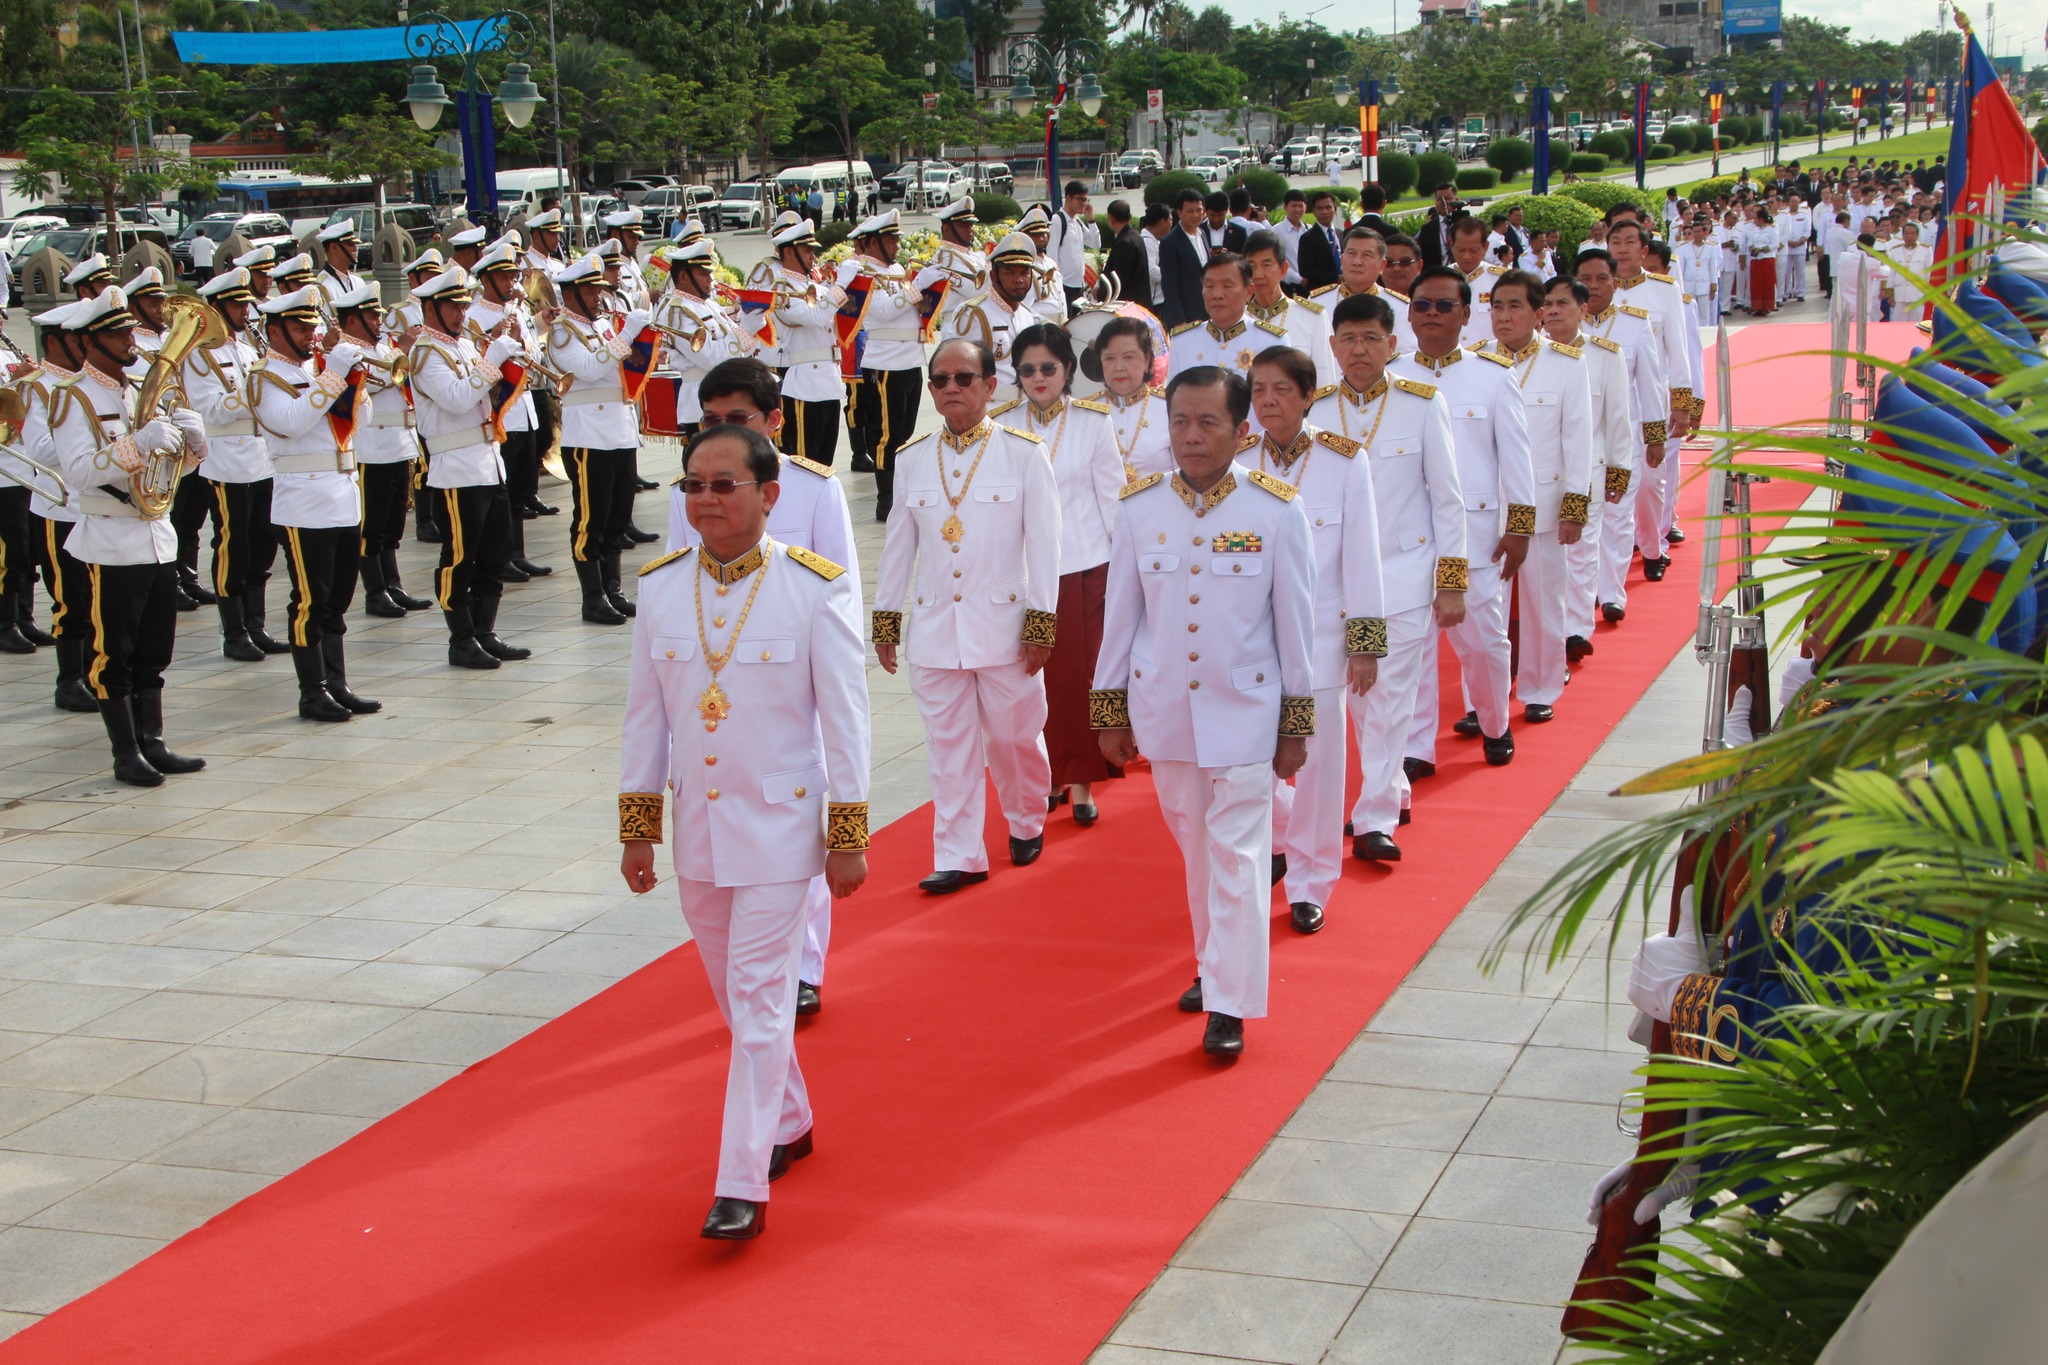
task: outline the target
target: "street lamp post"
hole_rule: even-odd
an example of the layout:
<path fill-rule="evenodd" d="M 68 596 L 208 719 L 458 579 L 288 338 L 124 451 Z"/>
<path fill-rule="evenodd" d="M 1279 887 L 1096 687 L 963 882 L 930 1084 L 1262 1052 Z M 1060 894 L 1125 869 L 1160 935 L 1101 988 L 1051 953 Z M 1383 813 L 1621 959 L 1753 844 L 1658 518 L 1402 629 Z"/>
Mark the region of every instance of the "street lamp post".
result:
<path fill-rule="evenodd" d="M 1828 115 L 1828 83 L 1825 78 L 1816 78 L 1814 84 L 1816 100 L 1817 155 L 1825 152 L 1826 119 Z"/>
<path fill-rule="evenodd" d="M 1635 167 L 1636 185 L 1639 191 L 1646 189 L 1648 145 L 1647 125 L 1653 99 L 1661 97 L 1666 87 L 1662 79 L 1653 75 L 1646 62 L 1635 85 L 1635 142 L 1636 146 Z"/>
<path fill-rule="evenodd" d="M 497 206 L 494 179 L 494 141 L 489 111 L 478 81 L 478 60 L 486 51 L 502 50 L 513 59 L 494 96 L 513 128 L 524 128 L 543 99 L 524 59 L 538 38 L 531 21 L 518 11 L 500 11 L 465 28 L 441 13 L 430 12 L 413 21 L 401 7 L 399 18 L 406 27 L 405 47 L 421 63 L 414 66 L 404 99 L 418 128 L 431 132 L 450 101 L 432 61 L 452 57 L 460 60 L 463 68 L 461 118 L 465 184 L 470 214 L 474 221 L 495 221 Z"/>
<path fill-rule="evenodd" d="M 1379 179 L 1381 119 L 1383 109 L 1391 110 L 1403 92 L 1397 78 L 1391 75 L 1382 82 L 1367 72 L 1360 80 L 1358 90 L 1361 106 L 1362 162 L 1362 183 L 1377 183 Z"/>
<path fill-rule="evenodd" d="M 1781 126 L 1784 98 L 1787 91 L 1787 82 L 1781 78 L 1773 81 L 1772 88 L 1772 162 L 1775 167 L 1781 160 L 1781 147 L 1782 143 Z M 1718 173 L 1718 138 L 1716 144 L 1716 173 Z"/>
<path fill-rule="evenodd" d="M 1552 170 L 1550 151 L 1551 102 L 1553 94 L 1569 94 L 1568 86 L 1561 80 L 1554 85 L 1547 82 L 1536 68 L 1524 65 L 1523 71 L 1535 77 L 1531 123 L 1531 133 L 1534 155 L 1532 174 L 1532 192 L 1540 196 L 1548 193 L 1549 179 Z M 1518 104 L 1529 100 L 1532 92 L 1527 80 L 1519 74 L 1511 93 Z"/>
<path fill-rule="evenodd" d="M 1020 38 L 1011 48 L 1009 62 L 1014 83 L 1007 97 L 1012 112 L 1021 117 L 1029 113 L 1038 99 L 1032 77 L 1042 75 L 1053 90 L 1047 111 L 1047 174 L 1050 205 L 1057 210 L 1062 204 L 1059 179 L 1059 114 L 1070 94 L 1079 104 L 1084 115 L 1093 119 L 1106 99 L 1095 72 L 1104 59 L 1099 45 L 1083 38 L 1050 50 L 1035 38 Z M 1078 84 L 1069 92 L 1069 70 L 1078 68 L 1081 73 Z"/>
<path fill-rule="evenodd" d="M 1881 141 L 1888 137 L 1889 127 L 1889 79 L 1880 79 L 1877 84 L 1878 113 L 1877 118 L 1880 131 L 1879 136 Z"/>

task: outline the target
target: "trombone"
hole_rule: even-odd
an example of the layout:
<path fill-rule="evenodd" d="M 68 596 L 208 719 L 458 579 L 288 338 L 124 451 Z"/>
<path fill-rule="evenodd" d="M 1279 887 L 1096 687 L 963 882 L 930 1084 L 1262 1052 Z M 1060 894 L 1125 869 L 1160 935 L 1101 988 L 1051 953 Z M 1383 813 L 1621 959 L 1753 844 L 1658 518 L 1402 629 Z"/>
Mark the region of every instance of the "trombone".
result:
<path fill-rule="evenodd" d="M 57 468 L 34 459 L 16 445 L 27 415 L 26 401 L 18 387 L 0 388 L 0 475 L 59 507 L 69 502 L 69 487 Z M 25 474 L 12 467 L 15 462 L 30 472 Z M 39 478 L 48 480 L 47 486 L 35 481 Z"/>

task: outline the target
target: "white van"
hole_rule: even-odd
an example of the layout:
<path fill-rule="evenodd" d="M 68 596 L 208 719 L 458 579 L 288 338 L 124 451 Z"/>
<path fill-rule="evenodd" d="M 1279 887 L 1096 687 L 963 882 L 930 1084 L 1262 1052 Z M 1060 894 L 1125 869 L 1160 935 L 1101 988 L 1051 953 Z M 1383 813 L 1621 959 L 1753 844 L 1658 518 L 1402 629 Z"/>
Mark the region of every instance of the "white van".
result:
<path fill-rule="evenodd" d="M 841 160 L 787 168 L 776 176 L 777 203 L 786 202 L 793 191 L 804 202 L 815 187 L 827 196 L 828 213 L 832 196 L 843 190 L 852 189 L 854 216 L 865 216 L 869 202 L 878 202 L 878 187 L 868 162 L 864 160 L 849 162 Z"/>
<path fill-rule="evenodd" d="M 496 188 L 501 221 L 524 209 L 529 213 L 537 213 L 542 199 L 552 196 L 567 197 L 571 184 L 567 171 L 551 167 L 498 172 L 496 176 Z"/>

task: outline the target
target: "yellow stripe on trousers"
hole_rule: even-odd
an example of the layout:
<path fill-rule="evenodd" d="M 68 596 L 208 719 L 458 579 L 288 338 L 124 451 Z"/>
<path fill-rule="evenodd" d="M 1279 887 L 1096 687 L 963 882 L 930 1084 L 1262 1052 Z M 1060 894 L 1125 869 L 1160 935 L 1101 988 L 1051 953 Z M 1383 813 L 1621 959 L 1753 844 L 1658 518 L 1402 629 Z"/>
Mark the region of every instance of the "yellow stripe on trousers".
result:
<path fill-rule="evenodd" d="M 209 480 L 215 499 L 215 511 L 219 541 L 214 553 L 215 594 L 224 597 L 228 595 L 227 568 L 230 561 L 232 524 L 224 484 Z"/>
<path fill-rule="evenodd" d="M 589 488 L 589 468 L 591 451 L 587 448 L 565 449 L 564 456 L 573 463 L 576 483 L 576 522 L 572 537 L 572 558 L 581 561 L 590 558 L 586 553 L 590 521 L 594 515 Z"/>
<path fill-rule="evenodd" d="M 68 618 L 69 606 L 65 595 L 63 570 L 59 556 L 61 548 L 57 532 L 58 521 L 53 518 L 44 518 L 44 529 L 47 552 L 52 571 L 50 589 L 53 602 L 52 623 L 52 632 L 61 635 L 64 621 Z"/>
<path fill-rule="evenodd" d="M 463 531 L 456 489 L 443 489 L 448 523 L 447 530 L 450 548 L 450 563 L 439 575 L 439 603 L 443 611 L 452 611 L 455 571 L 465 558 Z"/>
<path fill-rule="evenodd" d="M 295 590 L 299 598 L 299 609 L 294 612 L 290 629 L 291 643 L 302 648 L 311 645 L 308 629 L 313 606 L 313 588 L 305 562 L 299 528 L 287 528 L 287 537 Z"/>
<path fill-rule="evenodd" d="M 105 650 L 105 631 L 103 621 L 101 597 L 102 592 L 101 567 L 97 564 L 88 565 L 91 601 L 90 616 L 93 632 L 92 642 L 94 657 L 86 672 L 86 682 L 97 698 L 103 701 L 109 699 L 109 694 L 101 680 L 104 671 L 111 661 Z"/>

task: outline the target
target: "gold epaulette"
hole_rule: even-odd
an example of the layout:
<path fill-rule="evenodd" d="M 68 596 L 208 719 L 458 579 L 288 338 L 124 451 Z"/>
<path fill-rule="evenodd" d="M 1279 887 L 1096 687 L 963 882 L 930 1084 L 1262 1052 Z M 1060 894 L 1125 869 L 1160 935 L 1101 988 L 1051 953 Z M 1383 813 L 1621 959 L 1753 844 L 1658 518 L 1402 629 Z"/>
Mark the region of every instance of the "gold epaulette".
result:
<path fill-rule="evenodd" d="M 1492 264 L 1488 264 L 1484 267 L 1485 273 L 1496 276 L 1504 275 L 1507 268 Z"/>
<path fill-rule="evenodd" d="M 1393 381 L 1395 389 L 1426 399 L 1434 397 L 1438 391 L 1436 386 L 1402 377 L 1396 377 Z"/>
<path fill-rule="evenodd" d="M 1620 344 L 1607 337 L 1595 335 L 1588 338 L 1593 344 L 1615 354 L 1620 354 L 1622 350 Z"/>
<path fill-rule="evenodd" d="M 1163 472 L 1153 472 L 1126 484 L 1119 493 L 1120 499 L 1126 498 L 1162 482 L 1166 477 Z"/>
<path fill-rule="evenodd" d="M 1654 272 L 1650 272 L 1646 270 L 1645 273 L 1650 279 L 1664 283 L 1671 284 L 1676 282 L 1673 276 L 1666 274 L 1661 274 Z"/>
<path fill-rule="evenodd" d="M 1030 432 L 1005 425 L 1001 425 L 1001 429 L 1013 435 L 1036 444 L 1044 444 L 1044 439 Z"/>
<path fill-rule="evenodd" d="M 1311 298 L 1303 297 L 1296 297 L 1292 302 L 1315 313 L 1323 313 L 1326 309 L 1325 305 L 1314 302 Z"/>
<path fill-rule="evenodd" d="M 1203 325 L 1202 319 L 1185 323 L 1170 330 L 1168 336 L 1177 336 Z"/>
<path fill-rule="evenodd" d="M 1338 290 L 1342 287 L 1340 282 L 1326 285 L 1314 290 L 1310 291 L 1309 298 L 1317 297 Z"/>
<path fill-rule="evenodd" d="M 1493 351 L 1477 351 L 1476 353 L 1479 357 L 1493 362 L 1504 368 L 1512 368 L 1515 362 L 1512 357 L 1505 356 Z"/>
<path fill-rule="evenodd" d="M 1485 340 L 1477 340 L 1463 344 L 1463 350 L 1474 353 L 1483 353 L 1491 343 Z"/>
<path fill-rule="evenodd" d="M 809 569 L 828 581 L 835 579 L 845 572 L 844 567 L 805 547 L 787 544 L 786 549 L 789 558 Z"/>
<path fill-rule="evenodd" d="M 1581 348 L 1562 343 L 1548 342 L 1549 349 L 1573 359 L 1581 359 L 1583 354 Z"/>
<path fill-rule="evenodd" d="M 1162 398 L 1166 397 L 1166 389 L 1164 385 L 1152 385 L 1148 391 L 1150 396 Z"/>
<path fill-rule="evenodd" d="M 1013 398 L 1007 402 L 990 409 L 987 415 L 991 418 L 997 417 L 1021 405 L 1023 400 L 1019 398 Z"/>
<path fill-rule="evenodd" d="M 694 547 L 684 547 L 684 548 L 669 552 L 643 565 L 638 571 L 638 576 L 645 576 L 663 567 L 688 555 Z"/>
<path fill-rule="evenodd" d="M 1354 457 L 1362 447 L 1362 443 L 1339 433 L 1320 430 L 1315 437 L 1319 443 L 1348 458 Z"/>
<path fill-rule="evenodd" d="M 1647 319 L 1651 316 L 1648 310 L 1631 305 L 1623 304 L 1616 305 L 1621 312 L 1641 319 Z"/>
<path fill-rule="evenodd" d="M 1111 409 L 1108 404 L 1090 399 L 1077 399 L 1072 401 L 1074 407 L 1103 414 L 1111 414 Z"/>
<path fill-rule="evenodd" d="M 1240 442 L 1237 448 L 1237 453 L 1241 454 L 1258 446 L 1261 438 L 1254 434 L 1247 434 Z"/>
<path fill-rule="evenodd" d="M 1297 494 L 1295 486 L 1262 470 L 1248 471 L 1251 482 L 1284 501 L 1292 501 Z"/>
<path fill-rule="evenodd" d="M 1319 401 L 1332 395 L 1338 391 L 1339 386 L 1334 384 L 1317 387 L 1312 396 L 1312 402 Z"/>
<path fill-rule="evenodd" d="M 1253 323 L 1258 329 L 1266 331 L 1271 335 L 1285 337 L 1287 333 L 1286 324 L 1263 320 Z"/>
<path fill-rule="evenodd" d="M 832 467 L 798 455 L 785 455 L 785 459 L 788 463 L 820 477 L 829 479 L 833 477 Z"/>
<path fill-rule="evenodd" d="M 1380 285 L 1379 292 L 1395 299 L 1406 305 L 1411 301 L 1409 296 Z"/>

